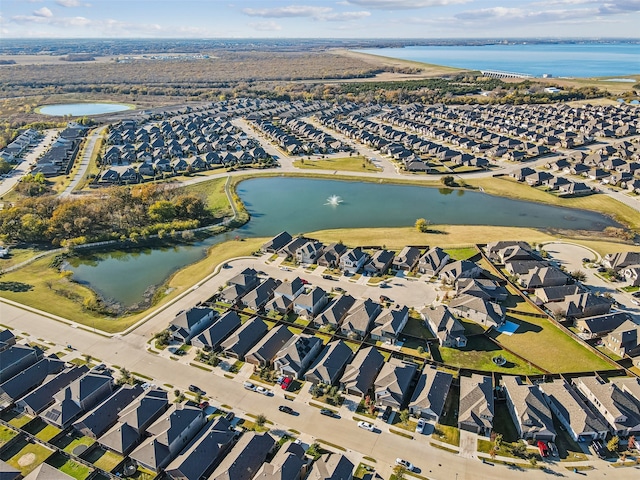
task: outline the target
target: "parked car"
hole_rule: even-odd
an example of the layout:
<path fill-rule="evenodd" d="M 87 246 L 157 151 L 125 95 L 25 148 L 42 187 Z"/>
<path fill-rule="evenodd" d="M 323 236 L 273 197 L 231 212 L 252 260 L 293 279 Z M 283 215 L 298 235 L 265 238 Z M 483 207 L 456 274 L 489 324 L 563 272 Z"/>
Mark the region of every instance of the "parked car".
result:
<path fill-rule="evenodd" d="M 195 393 L 199 393 L 199 394 L 203 395 L 207 392 L 205 392 L 197 386 L 195 385 L 189 385 L 188 390 Z"/>
<path fill-rule="evenodd" d="M 291 272 L 291 269 L 287 267 L 280 267 L 280 270 L 289 272 L 290 270 Z"/>
<path fill-rule="evenodd" d="M 230 411 L 225 416 L 225 421 L 226 419 L 229 423 L 230 422 L 234 419 L 235 415 L 234 412 Z"/>
<path fill-rule="evenodd" d="M 279 410 L 282 412 L 292 415 L 295 413 L 293 409 L 291 407 L 282 405 L 283 406 L 279 406 Z"/>
<path fill-rule="evenodd" d="M 308 280 L 304 279 L 301 278 L 300 280 L 303 285 L 308 285 L 310 282 Z"/>
<path fill-rule="evenodd" d="M 244 386 L 245 389 L 252 391 L 256 391 L 256 387 L 253 383 L 249 382 L 244 382 L 243 386 Z"/>
<path fill-rule="evenodd" d="M 549 450 L 545 442 L 540 440 L 537 442 L 537 446 L 539 450 L 541 456 L 544 458 L 549 456 Z"/>
<path fill-rule="evenodd" d="M 281 387 L 284 390 L 288 390 L 292 383 L 292 379 L 290 377 L 286 377 L 282 380 Z"/>
<path fill-rule="evenodd" d="M 343 288 L 339 287 L 335 287 L 332 289 L 336 292 L 340 293 L 344 293 L 346 291 Z"/>
<path fill-rule="evenodd" d="M 328 409 L 321 409 L 320 412 L 323 415 L 333 417 L 335 416 L 335 414 L 332 410 Z"/>
<path fill-rule="evenodd" d="M 204 401 L 199 404 L 199 408 L 204 409 L 208 408 L 210 405 L 208 401 Z"/>
<path fill-rule="evenodd" d="M 426 425 L 426 420 L 422 418 L 420 418 L 417 423 L 416 429 L 416 433 L 418 433 L 422 434 Z"/>
<path fill-rule="evenodd" d="M 392 412 L 392 408 L 389 406 L 387 406 L 384 411 L 382 415 L 382 419 L 384 422 L 388 422 Z"/>
<path fill-rule="evenodd" d="M 406 460 L 400 458 L 396 458 L 396 462 L 395 460 L 396 465 L 401 465 L 405 467 L 408 471 L 412 471 L 416 468 L 411 463 Z"/>
<path fill-rule="evenodd" d="M 375 427 L 370 423 L 362 421 L 359 421 L 357 425 L 359 426 L 357 427 L 373 432 L 375 429 Z"/>
<path fill-rule="evenodd" d="M 323 274 L 322 277 L 324 279 L 330 280 L 334 280 L 336 279 L 332 276 L 327 274 Z"/>
<path fill-rule="evenodd" d="M 556 445 L 552 442 L 547 442 L 547 445 L 550 451 L 552 456 L 557 457 L 559 456 L 558 450 Z"/>
<path fill-rule="evenodd" d="M 259 386 L 254 390 L 258 393 L 260 393 L 264 395 L 268 396 L 272 393 L 267 388 L 260 386 Z"/>
<path fill-rule="evenodd" d="M 632 296 L 636 298 L 640 298 L 640 291 L 637 291 L 633 293 Z"/>

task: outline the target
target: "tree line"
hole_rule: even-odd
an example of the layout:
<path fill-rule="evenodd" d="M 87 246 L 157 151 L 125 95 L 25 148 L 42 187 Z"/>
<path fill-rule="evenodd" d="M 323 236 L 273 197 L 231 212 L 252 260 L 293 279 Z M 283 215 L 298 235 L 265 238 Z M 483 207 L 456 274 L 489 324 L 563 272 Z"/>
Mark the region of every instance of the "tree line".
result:
<path fill-rule="evenodd" d="M 19 204 L 0 210 L 0 235 L 6 242 L 33 242 L 57 245 L 71 245 L 103 240 L 138 240 L 147 236 L 156 234 L 161 237 L 182 230 L 191 229 L 213 223 L 217 217 L 215 212 L 209 210 L 204 200 L 197 195 L 186 193 L 178 189 L 160 185 L 149 184 L 135 187 L 111 187 L 97 196 L 82 198 L 63 199 L 50 195 L 26 199 Z"/>

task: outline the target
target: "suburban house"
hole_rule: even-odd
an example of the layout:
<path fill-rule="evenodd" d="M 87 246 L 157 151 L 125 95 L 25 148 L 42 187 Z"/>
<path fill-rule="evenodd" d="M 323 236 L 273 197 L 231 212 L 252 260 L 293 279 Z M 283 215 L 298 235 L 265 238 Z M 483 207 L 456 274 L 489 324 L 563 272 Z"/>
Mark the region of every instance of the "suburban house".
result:
<path fill-rule="evenodd" d="M 608 424 L 610 433 L 614 435 L 625 437 L 640 434 L 640 406 L 637 401 L 634 401 L 632 396 L 628 394 L 615 383 L 608 383 L 601 379 L 596 377 L 580 377 L 572 380 L 577 389 L 587 400 L 592 408 L 599 412 Z"/>
<path fill-rule="evenodd" d="M 434 308 L 426 307 L 421 311 L 421 315 L 432 332 L 438 340 L 439 344 L 444 347 L 459 348 L 465 347 L 467 343 L 467 339 L 465 335 L 465 329 L 461 322 L 453 315 L 447 306 L 440 305 Z"/>
<path fill-rule="evenodd" d="M 167 396 L 167 392 L 163 390 L 152 389 L 146 391 L 135 402 L 125 409 L 119 414 L 117 423 L 107 432 L 98 439 L 98 443 L 103 447 L 125 456 L 141 441 L 145 434 L 148 427 L 161 415 L 166 411 L 169 406 Z"/>
<path fill-rule="evenodd" d="M 317 327 L 330 326 L 336 330 L 343 321 L 356 301 L 350 294 L 345 294 L 332 299 L 324 311 L 314 318 L 313 322 Z"/>
<path fill-rule="evenodd" d="M 306 381 L 316 384 L 320 383 L 328 385 L 334 385 L 339 379 L 353 355 L 352 349 L 345 343 L 341 340 L 336 340 L 327 344 L 310 367 L 304 377 Z"/>
<path fill-rule="evenodd" d="M 640 265 L 633 265 L 626 267 L 622 270 L 622 274 L 626 281 L 629 282 L 630 286 L 640 286 Z"/>
<path fill-rule="evenodd" d="M 207 420 L 204 411 L 199 408 L 175 403 L 167 412 L 147 428 L 147 432 L 151 437 L 138 446 L 130 455 L 131 459 L 144 468 L 157 472 L 166 467 L 195 436 L 200 429 L 204 426 Z"/>
<path fill-rule="evenodd" d="M 274 359 L 274 368 L 284 375 L 296 379 L 300 379 L 304 374 L 311 363 L 318 354 L 322 346 L 322 340 L 318 337 L 306 335 L 295 335 L 279 350 Z"/>
<path fill-rule="evenodd" d="M 408 408 L 410 413 L 416 417 L 423 418 L 437 423 L 444 410 L 445 402 L 453 380 L 453 375 L 446 372 L 437 370 L 435 366 L 429 366 L 424 369 L 419 378 Z"/>
<path fill-rule="evenodd" d="M 120 412 L 130 405 L 144 391 L 140 385 L 133 386 L 124 384 L 110 396 L 96 407 L 73 424 L 74 429 L 84 435 L 96 439 L 103 434 L 117 422 Z"/>
<path fill-rule="evenodd" d="M 291 259 L 295 258 L 296 253 L 298 249 L 304 246 L 309 240 L 309 239 L 302 237 L 294 237 L 290 242 L 278 251 L 278 255 L 286 258 Z"/>
<path fill-rule="evenodd" d="M 219 464 L 235 442 L 235 432 L 231 430 L 229 422 L 225 418 L 219 417 L 205 425 L 196 436 L 165 469 L 166 474 L 173 480 L 199 480 L 208 476 Z"/>
<path fill-rule="evenodd" d="M 485 299 L 486 300 L 498 303 L 505 301 L 508 297 L 508 291 L 504 286 L 492 280 L 488 279 L 462 278 L 457 281 L 455 285 L 456 289 L 456 293 L 458 296 L 469 295 Z"/>
<path fill-rule="evenodd" d="M 299 277 L 295 277 L 291 282 L 287 281 L 282 282 L 274 291 L 274 297 L 284 297 L 292 302 L 297 296 L 304 292 L 304 285 L 302 281 Z"/>
<path fill-rule="evenodd" d="M 479 276 L 482 271 L 481 267 L 469 260 L 460 260 L 450 263 L 449 263 L 442 267 L 438 275 L 438 279 L 445 283 L 453 285 L 459 278 L 475 278 Z"/>
<path fill-rule="evenodd" d="M 192 346 L 206 350 L 218 350 L 222 342 L 235 330 L 241 326 L 241 319 L 235 311 L 228 311 L 214 320 L 214 323 L 198 335 L 192 338 L 191 342 Z"/>
<path fill-rule="evenodd" d="M 268 331 L 268 326 L 261 318 L 253 318 L 248 320 L 229 337 L 225 341 L 220 344 L 221 349 L 225 351 L 227 355 L 231 356 L 238 359 L 243 359 L 246 354 Z"/>
<path fill-rule="evenodd" d="M 380 276 L 385 274 L 392 264 L 394 257 L 394 253 L 391 251 L 382 249 L 376 251 L 371 257 L 364 267 L 364 271 L 371 276 Z"/>
<path fill-rule="evenodd" d="M 340 326 L 340 332 L 344 335 L 354 338 L 364 338 L 368 333 L 372 323 L 381 311 L 381 305 L 368 298 L 367 299 L 353 307 Z"/>
<path fill-rule="evenodd" d="M 272 329 L 249 350 L 245 356 L 245 361 L 254 365 L 263 367 L 271 365 L 276 355 L 292 337 L 293 335 L 286 325 L 278 325 Z"/>
<path fill-rule="evenodd" d="M 450 256 L 439 247 L 435 247 L 426 251 L 418 261 L 418 272 L 431 277 L 438 275 L 439 271 L 450 261 Z"/>
<path fill-rule="evenodd" d="M 639 326 L 635 323 L 629 320 L 628 320 L 611 332 L 605 337 L 603 342 L 605 346 L 615 354 L 621 357 L 627 356 L 634 357 L 640 355 L 639 334 Z"/>
<path fill-rule="evenodd" d="M 522 383 L 520 377 L 510 376 L 503 376 L 502 381 L 505 393 L 507 406 L 520 437 L 526 440 L 530 439 L 534 441 L 555 441 L 556 433 L 553 423 L 551 411 L 546 402 L 542 391 L 535 385 L 529 385 Z"/>
<path fill-rule="evenodd" d="M 353 274 L 363 267 L 369 256 L 358 247 L 355 248 L 347 250 L 346 252 L 341 255 L 339 262 L 339 268 L 344 272 Z"/>
<path fill-rule="evenodd" d="M 534 293 L 536 299 L 536 303 L 541 304 L 563 301 L 566 296 L 578 294 L 583 292 L 583 289 L 577 284 L 573 284 L 571 285 L 566 285 L 535 288 Z"/>
<path fill-rule="evenodd" d="M 318 258 L 317 263 L 320 266 L 331 268 L 335 268 L 339 266 L 341 256 L 347 251 L 347 247 L 341 243 L 332 243 L 325 247 L 321 256 Z"/>
<path fill-rule="evenodd" d="M 315 240 L 309 240 L 295 251 L 295 256 L 298 263 L 303 265 L 308 264 L 315 264 L 322 253 L 323 244 Z"/>
<path fill-rule="evenodd" d="M 393 269 L 400 270 L 408 272 L 412 271 L 417 264 L 420 258 L 421 254 L 419 248 L 406 246 L 400 252 L 393 261 Z"/>
<path fill-rule="evenodd" d="M 189 344 L 192 338 L 200 333 L 213 323 L 214 316 L 217 316 L 217 312 L 207 307 L 196 306 L 180 313 L 169 323 L 169 330 L 173 339 L 183 343 Z"/>
<path fill-rule="evenodd" d="M 262 252 L 275 254 L 284 247 L 292 241 L 292 237 L 287 231 L 283 231 L 264 244 L 261 248 Z"/>
<path fill-rule="evenodd" d="M 604 267 L 613 269 L 617 271 L 623 269 L 632 265 L 640 265 L 640 252 L 619 252 L 615 253 L 606 254 L 603 258 L 602 264 Z"/>
<path fill-rule="evenodd" d="M 608 427 L 598 414 L 594 413 L 586 404 L 579 394 L 565 379 L 542 383 L 538 386 L 542 391 L 551 410 L 573 439 L 575 442 L 585 442 L 596 439 L 605 439 L 608 433 Z"/>
<path fill-rule="evenodd" d="M 374 347 L 367 347 L 359 350 L 352 361 L 346 366 L 345 371 L 340 380 L 340 386 L 347 394 L 358 396 L 364 398 L 370 391 L 385 361 L 384 356 Z"/>
<path fill-rule="evenodd" d="M 16 402 L 17 409 L 26 413 L 32 416 L 38 415 L 52 404 L 54 403 L 54 395 L 63 390 L 73 382 L 84 375 L 89 372 L 89 368 L 85 365 L 78 367 L 70 367 L 66 368 L 52 378 L 44 382 L 37 388 Z"/>
<path fill-rule="evenodd" d="M 408 401 L 409 388 L 417 371 L 416 364 L 404 362 L 395 358 L 391 358 L 383 366 L 374 383 L 375 399 L 377 405 L 386 407 L 389 406 L 397 410 L 403 409 Z"/>
<path fill-rule="evenodd" d="M 0 350 L 0 382 L 4 382 L 37 362 L 43 357 L 43 352 L 41 349 L 32 347 L 28 345 L 14 344 L 7 347 L 6 344 L 4 349 Z"/>
<path fill-rule="evenodd" d="M 576 328 L 580 331 L 583 336 L 589 339 L 603 337 L 617 329 L 626 322 L 629 321 L 629 317 L 627 313 L 623 312 L 617 312 L 606 314 L 576 319 L 575 324 Z"/>
<path fill-rule="evenodd" d="M 53 396 L 53 404 L 46 409 L 41 415 L 44 421 L 59 428 L 64 429 L 68 426 L 81 415 L 111 394 L 114 384 L 113 379 L 110 374 L 89 372 L 68 385 Z"/>
<path fill-rule="evenodd" d="M 493 426 L 493 421 L 495 412 L 494 407 L 493 384 L 491 377 L 474 374 L 470 377 L 460 376 L 460 393 L 458 413 L 458 428 L 462 430 L 470 431 L 481 436 L 489 437 Z"/>
<path fill-rule="evenodd" d="M 506 309 L 502 305 L 486 300 L 482 298 L 469 295 L 464 295 L 454 298 L 449 304 L 449 310 L 454 314 L 474 321 L 488 328 L 502 325 L 506 318 Z"/>
<path fill-rule="evenodd" d="M 526 273 L 519 276 L 518 283 L 524 288 L 530 290 L 543 287 L 566 285 L 569 281 L 570 277 L 560 269 L 553 266 L 544 266 L 542 267 L 535 267 Z"/>
<path fill-rule="evenodd" d="M 67 474 L 62 471 L 55 468 L 55 467 L 43 462 L 30 472 L 28 475 L 24 476 L 23 480 L 73 480 L 75 477 Z M 8 464 L 6 464 L 11 470 L 13 468 Z M 22 479 L 22 474 L 18 476 Z M 0 462 L 5 463 L 1 461 L 1 459 Z"/>
<path fill-rule="evenodd" d="M 338 453 L 328 453 L 323 455 L 313 463 L 311 470 L 306 480 L 352 480 L 355 466 L 346 456 Z"/>
<path fill-rule="evenodd" d="M 293 442 L 286 442 L 278 451 L 272 460 L 268 463 L 264 463 L 254 478 L 257 480 L 302 480 L 307 472 L 308 461 L 305 455 L 305 450 L 300 444 Z"/>
<path fill-rule="evenodd" d="M 274 438 L 267 433 L 260 434 L 253 432 L 246 432 L 234 446 L 209 477 L 209 480 L 251 480 L 257 474 L 270 452 L 275 448 L 277 444 Z"/>
<path fill-rule="evenodd" d="M 315 286 L 308 292 L 297 296 L 294 301 L 294 312 L 301 316 L 310 319 L 312 319 L 321 312 L 328 302 L 328 297 L 326 293 L 322 288 Z"/>
<path fill-rule="evenodd" d="M 45 357 L 4 382 L 0 386 L 0 409 L 6 408 L 42 384 L 48 378 L 52 378 L 61 372 L 66 368 L 65 362 L 56 358 L 49 357 Z"/>
<path fill-rule="evenodd" d="M 558 312 L 568 319 L 576 319 L 604 315 L 608 314 L 611 308 L 612 301 L 603 296 L 596 295 L 590 292 L 585 292 L 567 296 L 564 301 L 553 303 L 549 308 L 553 313 Z"/>
<path fill-rule="evenodd" d="M 269 301 L 273 298 L 274 292 L 276 289 L 282 282 L 279 280 L 269 277 L 247 293 L 242 297 L 241 304 L 245 307 L 257 311 L 261 311 Z"/>
<path fill-rule="evenodd" d="M 392 344 L 396 342 L 407 322 L 409 317 L 409 311 L 408 307 L 404 306 L 400 308 L 395 308 L 382 313 L 374 320 L 374 325 L 371 332 L 371 337 L 373 340 L 385 342 Z"/>

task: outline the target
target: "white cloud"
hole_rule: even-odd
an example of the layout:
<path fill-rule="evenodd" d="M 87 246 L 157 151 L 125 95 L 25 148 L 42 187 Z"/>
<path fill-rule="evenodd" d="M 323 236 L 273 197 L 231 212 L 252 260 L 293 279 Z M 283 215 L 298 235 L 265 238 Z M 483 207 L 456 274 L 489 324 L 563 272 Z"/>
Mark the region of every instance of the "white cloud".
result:
<path fill-rule="evenodd" d="M 337 22 L 355 20 L 368 17 L 372 14 L 366 11 L 335 12 L 333 8 L 329 7 L 325 7 L 302 5 L 291 5 L 283 7 L 257 9 L 251 8 L 245 8 L 241 11 L 246 15 L 255 17 L 274 18 L 309 18 L 321 21 L 333 21 Z"/>
<path fill-rule="evenodd" d="M 34 16 L 41 17 L 49 18 L 53 16 L 53 15 L 52 11 L 48 8 L 47 7 L 43 7 L 39 9 L 34 11 L 33 14 Z"/>
<path fill-rule="evenodd" d="M 282 30 L 282 27 L 274 21 L 265 21 L 263 22 L 252 22 L 247 24 L 252 28 L 258 31 L 278 31 Z"/>
<path fill-rule="evenodd" d="M 440 6 L 444 6 L 458 4 L 467 3 L 474 0 L 346 0 L 345 3 L 375 9 L 394 10 L 413 9 L 417 9 Z"/>
<path fill-rule="evenodd" d="M 56 0 L 55 3 L 60 6 L 68 8 L 77 7 L 89 7 L 92 5 L 89 3 L 82 2 L 79 0 Z"/>

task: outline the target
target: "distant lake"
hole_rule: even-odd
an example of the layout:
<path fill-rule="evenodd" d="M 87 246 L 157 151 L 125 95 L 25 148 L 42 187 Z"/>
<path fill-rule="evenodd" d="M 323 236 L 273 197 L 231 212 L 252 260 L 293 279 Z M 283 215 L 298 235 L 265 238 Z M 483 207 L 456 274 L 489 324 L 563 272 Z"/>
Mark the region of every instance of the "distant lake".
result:
<path fill-rule="evenodd" d="M 141 301 L 148 286 L 162 284 L 173 272 L 204 257 L 208 247 L 239 235 L 243 237 L 270 237 L 286 229 L 292 234 L 332 228 L 351 228 L 412 226 L 417 218 L 423 217 L 436 224 L 496 225 L 568 229 L 600 230 L 617 223 L 602 214 L 492 196 L 483 193 L 415 186 L 300 178 L 273 177 L 246 180 L 238 185 L 237 192 L 251 214 L 251 220 L 240 229 L 193 244 L 122 251 L 88 252 L 70 259 L 66 268 L 74 272 L 73 280 L 85 283 L 103 296 L 129 306 Z M 332 206 L 328 200 L 332 195 L 341 197 L 342 202 Z"/>
<path fill-rule="evenodd" d="M 640 73 L 640 45 L 620 43 L 603 44 L 599 43 L 585 43 L 583 44 L 531 44 L 468 46 L 413 46 L 401 48 L 387 48 L 356 50 L 360 52 L 408 60 L 474 70 L 496 70 L 540 76 L 546 73 L 558 77 L 587 77 L 622 76 Z"/>
<path fill-rule="evenodd" d="M 131 109 L 131 107 L 123 104 L 103 103 L 74 103 L 72 104 L 60 104 L 48 105 L 40 107 L 39 113 L 46 115 L 61 116 L 67 115 L 76 116 L 95 115 L 99 114 L 112 113 L 123 111 Z"/>

